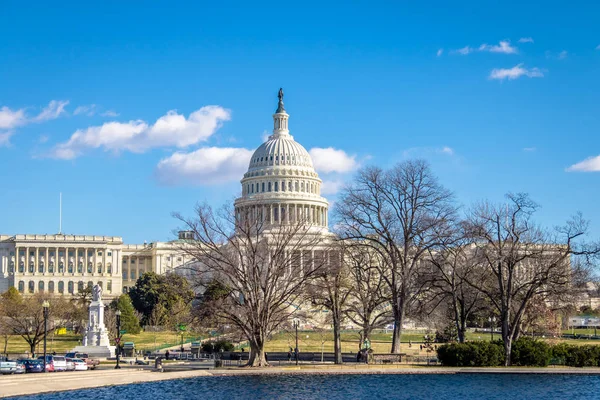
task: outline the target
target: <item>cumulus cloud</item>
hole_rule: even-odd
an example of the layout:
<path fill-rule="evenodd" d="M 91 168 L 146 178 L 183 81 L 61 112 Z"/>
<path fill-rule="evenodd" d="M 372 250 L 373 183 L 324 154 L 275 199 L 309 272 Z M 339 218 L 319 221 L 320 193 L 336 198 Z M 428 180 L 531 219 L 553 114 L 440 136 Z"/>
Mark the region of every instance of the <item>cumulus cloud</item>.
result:
<path fill-rule="evenodd" d="M 441 153 L 442 153 L 450 155 L 454 155 L 454 150 L 451 148 L 446 146 L 441 149 Z"/>
<path fill-rule="evenodd" d="M 586 159 L 567 168 L 566 171 L 571 172 L 600 172 L 600 155 L 594 157 L 590 157 Z"/>
<path fill-rule="evenodd" d="M 509 40 L 503 40 L 505 41 L 500 41 L 498 45 L 493 45 L 483 44 L 479 47 L 479 51 L 483 51 L 495 53 L 514 54 L 519 53 L 516 47 L 511 46 Z"/>
<path fill-rule="evenodd" d="M 37 116 L 33 118 L 33 121 L 38 122 L 46 121 L 56 119 L 66 112 L 65 108 L 69 103 L 69 101 L 52 100 Z"/>
<path fill-rule="evenodd" d="M 534 41 L 532 37 L 523 37 L 518 40 L 519 43 L 534 43 Z"/>
<path fill-rule="evenodd" d="M 506 79 L 511 80 L 517 79 L 523 76 L 531 78 L 540 78 L 544 76 L 541 70 L 537 68 L 533 68 L 529 69 L 523 67 L 523 64 L 519 64 L 509 69 L 501 68 L 496 68 L 491 71 L 489 78 L 495 80 L 502 80 Z"/>
<path fill-rule="evenodd" d="M 333 172 L 343 173 L 351 171 L 357 167 L 356 156 L 350 156 L 344 151 L 335 149 L 331 147 L 327 148 L 312 148 L 309 152 L 315 168 L 318 172 L 328 173 Z"/>
<path fill-rule="evenodd" d="M 73 115 L 80 115 L 93 116 L 96 112 L 96 107 L 98 107 L 94 104 L 89 104 L 91 105 L 85 105 L 79 106 L 73 111 Z"/>
<path fill-rule="evenodd" d="M 231 115 L 230 111 L 219 106 L 205 106 L 191 113 L 188 118 L 173 110 L 158 119 L 151 125 L 141 120 L 134 120 L 126 122 L 107 122 L 100 126 L 94 126 L 78 130 L 72 135 L 68 141 L 57 145 L 51 153 L 52 157 L 62 159 L 73 159 L 83 154 L 85 150 L 99 148 L 114 152 L 127 151 L 140 153 L 152 148 L 172 146 L 182 148 L 205 141 L 217 131 L 224 121 L 228 121 Z"/>
<path fill-rule="evenodd" d="M 198 185 L 212 185 L 239 180 L 246 171 L 248 167 L 253 151 L 242 148 L 230 148 L 206 147 L 187 153 L 181 152 L 177 152 L 170 156 L 161 160 L 156 167 L 155 175 L 159 182 L 169 185 L 179 184 L 184 183 Z"/>
<path fill-rule="evenodd" d="M 336 193 L 341 190 L 344 185 L 344 181 L 340 179 L 335 179 L 331 180 L 323 180 L 321 188 L 321 195 L 331 195 Z M 331 209 L 331 204 L 330 207 Z"/>
<path fill-rule="evenodd" d="M 439 49 L 438 49 L 436 53 L 437 57 L 440 57 L 443 53 L 444 50 L 441 48 Z"/>
<path fill-rule="evenodd" d="M 25 109 L 12 110 L 4 105 L 0 110 L 0 129 L 12 129 L 19 126 L 27 123 L 27 119 L 25 113 Z"/>

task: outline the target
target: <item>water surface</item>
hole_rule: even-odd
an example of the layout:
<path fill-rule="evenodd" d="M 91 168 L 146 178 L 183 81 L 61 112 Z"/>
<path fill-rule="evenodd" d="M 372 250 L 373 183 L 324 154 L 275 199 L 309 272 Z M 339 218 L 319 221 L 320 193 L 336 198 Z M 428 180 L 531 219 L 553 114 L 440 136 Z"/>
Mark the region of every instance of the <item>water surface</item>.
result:
<path fill-rule="evenodd" d="M 382 399 L 441 400 L 472 399 L 501 400 L 566 399 L 571 400 L 600 398 L 600 377 L 591 375 L 566 375 L 471 374 L 467 375 L 267 375 L 204 377 L 81 390 L 42 395 L 14 397 L 10 400 L 84 400 L 167 399 L 180 400 L 200 399 L 204 400 L 223 399 L 324 399 L 330 400 L 345 399 Z"/>

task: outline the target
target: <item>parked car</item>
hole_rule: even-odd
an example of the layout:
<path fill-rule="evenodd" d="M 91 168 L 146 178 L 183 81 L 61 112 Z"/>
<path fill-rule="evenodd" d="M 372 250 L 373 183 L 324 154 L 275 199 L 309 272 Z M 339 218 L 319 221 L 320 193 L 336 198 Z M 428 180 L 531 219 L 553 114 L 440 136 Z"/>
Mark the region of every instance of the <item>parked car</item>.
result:
<path fill-rule="evenodd" d="M 29 373 L 34 373 L 43 372 L 43 360 L 33 359 L 26 359 L 22 360 L 18 360 L 24 364 L 26 372 Z"/>
<path fill-rule="evenodd" d="M 26 373 L 26 367 L 24 363 L 24 360 L 17 360 L 16 363 L 16 367 L 15 374 L 22 374 Z"/>
<path fill-rule="evenodd" d="M 85 361 L 81 359 L 74 358 L 72 359 L 67 359 L 71 361 L 74 366 L 74 370 L 77 371 L 84 371 L 88 370 L 88 366 L 86 362 Z"/>
<path fill-rule="evenodd" d="M 94 370 L 99 364 L 99 360 L 94 359 L 90 358 L 88 354 L 84 353 L 71 352 L 66 354 L 66 357 L 73 358 L 75 358 L 83 360 L 87 365 L 88 369 Z"/>
<path fill-rule="evenodd" d="M 65 356 L 66 366 L 66 371 L 74 371 L 75 369 L 75 365 L 72 360 L 74 359 L 66 357 Z"/>
<path fill-rule="evenodd" d="M 3 374 L 11 374 L 15 373 L 17 368 L 17 364 L 16 361 L 9 360 L 5 357 L 0 357 L 0 373 Z"/>
<path fill-rule="evenodd" d="M 65 371 L 67 370 L 67 365 L 65 357 L 63 356 L 47 355 L 46 358 L 47 370 L 52 372 Z M 41 356 L 37 358 L 41 360 L 43 361 L 45 357 Z M 50 366 L 52 367 L 48 368 L 48 364 L 52 365 Z"/>

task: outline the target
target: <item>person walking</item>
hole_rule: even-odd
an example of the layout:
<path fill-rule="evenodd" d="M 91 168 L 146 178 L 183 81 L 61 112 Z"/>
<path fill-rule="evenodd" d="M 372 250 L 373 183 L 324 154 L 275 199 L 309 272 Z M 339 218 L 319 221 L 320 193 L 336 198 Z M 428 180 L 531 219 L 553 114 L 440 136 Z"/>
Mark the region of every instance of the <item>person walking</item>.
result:
<path fill-rule="evenodd" d="M 169 360 L 170 353 L 168 349 L 165 354 L 166 360 Z"/>

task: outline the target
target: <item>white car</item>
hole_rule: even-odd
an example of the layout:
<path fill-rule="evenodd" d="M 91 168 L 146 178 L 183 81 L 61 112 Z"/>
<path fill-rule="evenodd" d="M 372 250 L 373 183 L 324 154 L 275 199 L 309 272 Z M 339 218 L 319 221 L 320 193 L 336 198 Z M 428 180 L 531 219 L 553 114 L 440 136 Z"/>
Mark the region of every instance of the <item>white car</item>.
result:
<path fill-rule="evenodd" d="M 88 370 L 88 366 L 86 362 L 84 360 L 80 359 L 70 359 L 71 361 L 74 365 L 74 370 L 77 371 L 84 371 Z"/>
<path fill-rule="evenodd" d="M 66 371 L 67 369 L 67 365 L 66 358 L 63 356 L 47 355 L 46 358 L 46 363 L 52 366 L 51 370 L 55 372 L 62 371 Z M 43 360 L 44 358 L 45 357 L 41 356 L 37 359 Z"/>

